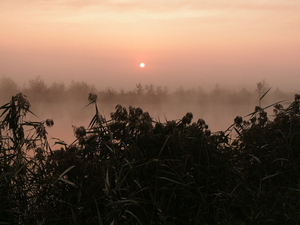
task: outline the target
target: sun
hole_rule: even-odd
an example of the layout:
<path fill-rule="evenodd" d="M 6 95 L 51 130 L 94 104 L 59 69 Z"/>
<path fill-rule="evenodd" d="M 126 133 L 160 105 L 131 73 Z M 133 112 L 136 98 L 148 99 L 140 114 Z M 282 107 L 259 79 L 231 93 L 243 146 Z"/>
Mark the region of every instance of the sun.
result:
<path fill-rule="evenodd" d="M 145 63 L 140 63 L 140 67 L 142 68 L 145 67 Z"/>

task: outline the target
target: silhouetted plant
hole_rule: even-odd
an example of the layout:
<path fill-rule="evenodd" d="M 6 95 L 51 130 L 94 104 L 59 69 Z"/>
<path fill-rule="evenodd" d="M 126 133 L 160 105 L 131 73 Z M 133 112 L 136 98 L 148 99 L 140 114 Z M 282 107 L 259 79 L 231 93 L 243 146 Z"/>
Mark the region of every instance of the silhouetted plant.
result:
<path fill-rule="evenodd" d="M 59 140 L 55 143 L 62 148 L 53 151 L 47 143 L 47 135 L 45 126 L 53 126 L 54 122 L 50 119 L 40 122 L 25 121 L 26 114 L 31 112 L 29 103 L 23 94 L 14 95 L 10 102 L 1 107 L 0 174 L 0 222 L 4 224 L 193 224 L 295 224 L 300 223 L 299 210 L 300 195 L 299 191 L 300 127 L 299 112 L 300 96 L 295 94 L 295 101 L 285 108 L 278 102 L 263 108 L 258 106 L 246 117 L 236 116 L 233 124 L 226 131 L 212 132 L 202 118 L 193 123 L 194 115 L 189 111 L 181 119 L 162 122 L 153 120 L 149 113 L 137 107 L 117 105 L 108 120 L 100 114 L 97 94 L 89 93 L 86 107 L 95 106 L 95 113 L 87 127 L 82 126 L 74 127 L 75 140 L 70 146 Z M 266 109 L 274 107 L 274 117 L 268 116 Z M 32 128 L 30 133 L 27 128 Z"/>
<path fill-rule="evenodd" d="M 42 122 L 32 122 L 24 120 L 28 112 L 29 113 L 33 114 L 30 110 L 30 103 L 22 93 L 19 93 L 11 98 L 10 102 L 0 107 L 1 112 L 0 142 L 1 184 L 1 218 L 1 222 L 6 222 L 18 224 L 28 220 L 27 215 L 31 216 L 31 210 L 35 207 L 35 203 L 36 173 L 42 165 L 41 162 L 47 153 L 51 150 L 48 144 L 46 135 L 47 133 L 44 124 L 51 126 L 53 125 L 53 121 L 49 119 Z M 27 132 L 26 128 L 32 128 L 33 132 Z M 30 159 L 33 155 L 35 155 L 34 159 Z M 34 152 L 30 152 L 30 150 L 35 150 Z"/>

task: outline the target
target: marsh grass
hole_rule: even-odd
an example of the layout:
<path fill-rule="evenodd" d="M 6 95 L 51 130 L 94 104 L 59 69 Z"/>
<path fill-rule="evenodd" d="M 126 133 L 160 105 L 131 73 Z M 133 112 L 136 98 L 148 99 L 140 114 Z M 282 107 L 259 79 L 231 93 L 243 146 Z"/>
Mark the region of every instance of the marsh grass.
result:
<path fill-rule="evenodd" d="M 75 140 L 70 146 L 58 139 L 56 143 L 57 150 L 52 150 L 47 143 L 46 127 L 54 125 L 51 119 L 40 122 L 26 121 L 26 114 L 31 112 L 29 103 L 24 95 L 20 94 L 12 97 L 11 101 L 1 107 L 1 145 L 0 160 L 1 166 L 0 185 L 0 224 L 147 224 L 300 224 L 299 152 L 300 146 L 299 95 L 295 96 L 294 102 L 285 109 L 279 102 L 268 107 L 256 107 L 254 112 L 245 117 L 235 117 L 233 125 L 223 132 L 211 132 L 203 119 L 193 122 L 193 114 L 189 112 L 179 120 L 162 122 L 153 120 L 149 114 L 140 108 L 130 107 L 128 109 L 118 104 L 108 120 L 99 113 L 96 94 L 90 94 L 87 107 L 95 106 L 95 114 L 87 127 L 74 127 Z M 274 106 L 274 117 L 268 116 L 265 109 Z"/>

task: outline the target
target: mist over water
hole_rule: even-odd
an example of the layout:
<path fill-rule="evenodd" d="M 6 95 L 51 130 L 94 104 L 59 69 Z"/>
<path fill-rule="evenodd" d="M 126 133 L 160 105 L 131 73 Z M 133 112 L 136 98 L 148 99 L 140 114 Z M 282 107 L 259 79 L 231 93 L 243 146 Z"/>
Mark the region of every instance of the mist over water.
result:
<path fill-rule="evenodd" d="M 72 81 L 70 85 L 59 83 L 46 84 L 40 77 L 28 81 L 28 85 L 22 87 L 10 78 L 4 77 L 0 80 L 0 88 L 1 96 L 0 101 L 1 105 L 10 101 L 11 96 L 21 92 L 27 96 L 27 100 L 31 103 L 31 110 L 36 116 L 29 114 L 26 119 L 32 121 L 42 121 L 49 118 L 54 120 L 54 127 L 47 128 L 48 136 L 48 140 L 53 149 L 61 148 L 57 145 L 53 146 L 57 138 L 70 144 L 76 139 L 73 134 L 73 126 L 77 127 L 82 126 L 87 128 L 95 113 L 94 105 L 88 105 L 88 94 L 93 93 L 97 94 L 98 98 L 97 104 L 101 115 L 108 120 L 110 119 L 110 113 L 114 112 L 117 104 L 127 108 L 131 106 L 136 108 L 140 107 L 144 111 L 148 112 L 154 121 L 166 122 L 166 120 L 179 120 L 188 112 L 192 112 L 194 117 L 192 122 L 196 122 L 201 118 L 205 120 L 212 132 L 223 131 L 227 129 L 232 123 L 236 116 L 245 116 L 253 111 L 258 104 L 259 97 L 256 89 L 251 90 L 243 87 L 233 89 L 225 88 L 219 85 L 210 90 L 205 90 L 201 87 L 196 87 L 192 89 L 185 89 L 180 87 L 173 91 L 169 91 L 169 87 L 156 86 L 152 84 L 136 84 L 136 89 L 129 91 L 117 91 L 112 88 L 101 90 L 94 86 L 83 81 Z M 288 100 L 287 104 L 292 101 L 294 93 L 290 92 L 282 92 L 277 88 L 271 90 L 261 101 L 262 107 L 265 107 L 276 102 L 283 100 Z M 273 107 L 268 108 L 268 114 L 272 115 Z M 267 82 L 264 82 L 265 88 L 269 88 Z"/>

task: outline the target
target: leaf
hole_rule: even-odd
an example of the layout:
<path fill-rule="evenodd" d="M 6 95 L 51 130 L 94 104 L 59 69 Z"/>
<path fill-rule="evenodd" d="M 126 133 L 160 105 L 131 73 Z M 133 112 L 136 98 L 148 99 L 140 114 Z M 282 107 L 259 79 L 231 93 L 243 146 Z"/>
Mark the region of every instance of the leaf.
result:
<path fill-rule="evenodd" d="M 224 132 L 225 133 L 231 129 L 235 124 L 233 124 L 229 126 Z"/>
<path fill-rule="evenodd" d="M 120 199 L 122 200 L 117 200 L 112 202 L 107 205 L 112 206 L 121 204 L 122 205 L 128 205 L 126 206 L 131 205 L 139 205 L 139 202 L 137 200 L 131 199 Z"/>
<path fill-rule="evenodd" d="M 38 119 L 39 117 L 30 110 L 28 110 L 28 112 L 37 117 Z"/>
<path fill-rule="evenodd" d="M 261 164 L 261 162 L 259 158 L 251 154 L 247 154 L 250 156 L 254 159 L 259 163 Z"/>
<path fill-rule="evenodd" d="M 0 109 L 5 109 L 0 116 L 1 118 L 10 108 L 11 107 L 6 107 L 2 106 Z M 5 106 L 8 105 L 7 103 Z"/>
<path fill-rule="evenodd" d="M 242 136 L 240 132 L 234 127 L 233 127 L 240 137 Z"/>
<path fill-rule="evenodd" d="M 142 223 L 141 222 L 137 216 L 132 212 L 128 210 L 126 210 L 124 211 L 132 215 L 138 222 L 138 224 L 144 224 Z"/>
<path fill-rule="evenodd" d="M 166 180 L 176 184 L 183 185 L 183 184 L 175 180 L 165 177 L 158 177 L 158 179 Z"/>
<path fill-rule="evenodd" d="M 283 174 L 283 172 L 279 172 L 277 171 L 276 173 L 265 177 L 261 179 L 261 181 L 274 177 L 280 174 Z"/>
<path fill-rule="evenodd" d="M 95 200 L 96 208 L 97 212 L 98 222 L 99 225 L 103 225 L 103 220 L 102 222 L 101 214 L 100 214 L 97 202 L 96 198 Z"/>
<path fill-rule="evenodd" d="M 231 192 L 229 196 L 233 196 L 232 195 L 235 191 L 242 183 L 241 182 L 237 185 L 236 186 Z"/>
<path fill-rule="evenodd" d="M 92 119 L 88 127 L 88 128 L 92 128 L 96 126 L 94 125 L 100 125 L 100 114 L 98 113 L 96 113 Z"/>
<path fill-rule="evenodd" d="M 266 94 L 270 91 L 272 87 L 268 89 L 260 98 L 260 100 L 262 100 Z"/>
<path fill-rule="evenodd" d="M 54 143 L 54 145 L 59 144 L 57 145 L 62 145 L 67 146 L 67 144 L 63 141 L 58 141 Z"/>
<path fill-rule="evenodd" d="M 75 189 L 77 187 L 75 183 L 63 178 L 59 178 L 58 180 L 60 180 L 74 187 Z"/>
<path fill-rule="evenodd" d="M 94 102 L 90 102 L 90 103 L 86 105 L 86 106 L 81 109 L 83 109 L 87 107 L 92 104 L 94 104 Z"/>
<path fill-rule="evenodd" d="M 274 160 L 269 164 L 275 163 L 273 162 L 282 161 L 280 162 L 284 161 L 288 162 L 290 160 L 283 158 L 278 158 Z"/>
<path fill-rule="evenodd" d="M 74 220 L 74 225 L 78 225 L 78 221 L 76 217 L 75 213 L 73 209 L 73 207 L 71 207 L 72 216 L 73 222 Z"/>
<path fill-rule="evenodd" d="M 8 105 L 9 107 L 10 103 L 11 102 L 7 103 L 1 106 L 0 109 L 9 108 Z"/>
<path fill-rule="evenodd" d="M 160 155 L 165 147 L 168 141 L 171 136 L 170 134 L 166 139 L 163 145 L 164 146 L 162 146 L 157 158 L 161 157 L 160 156 Z"/>
<path fill-rule="evenodd" d="M 68 168 L 61 174 L 60 175 L 56 181 L 59 180 L 60 180 L 74 187 L 76 187 L 76 184 L 68 180 L 63 178 L 64 175 L 76 166 L 74 165 L 72 166 L 71 166 Z"/>
<path fill-rule="evenodd" d="M 285 101 L 287 100 L 282 100 L 280 101 L 279 101 L 268 106 L 263 109 L 266 109 L 280 103 Z"/>
<path fill-rule="evenodd" d="M 105 178 L 105 186 L 104 191 L 108 197 L 109 194 L 110 188 L 110 182 L 108 170 L 107 168 Z"/>
<path fill-rule="evenodd" d="M 254 114 L 255 116 L 256 111 L 253 112 L 245 116 L 246 117 L 251 116 L 251 118 Z"/>

